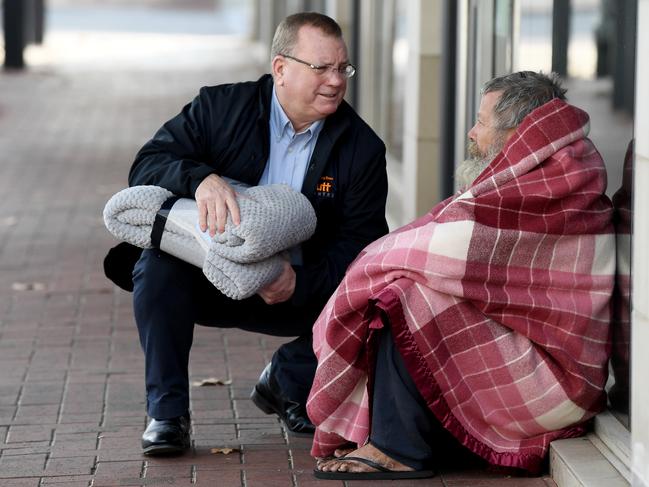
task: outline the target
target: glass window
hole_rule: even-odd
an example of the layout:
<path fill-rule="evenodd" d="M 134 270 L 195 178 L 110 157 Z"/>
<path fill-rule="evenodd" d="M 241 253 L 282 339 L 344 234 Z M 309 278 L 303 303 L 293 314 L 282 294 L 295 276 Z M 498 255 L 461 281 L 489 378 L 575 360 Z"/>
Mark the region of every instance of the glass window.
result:
<path fill-rule="evenodd" d="M 556 21 L 557 12 L 552 10 L 559 2 L 531 0 L 520 0 L 519 37 L 516 50 L 514 70 L 537 70 L 550 71 L 561 55 L 566 56 L 565 73 L 568 101 L 585 110 L 590 116 L 591 127 L 589 136 L 603 157 L 608 175 L 608 193 L 613 199 L 616 210 L 616 227 L 618 246 L 617 284 L 614 299 L 612 328 L 613 348 L 610 378 L 607 387 L 611 411 L 625 427 L 629 428 L 629 397 L 630 297 L 631 201 L 631 175 L 633 160 L 631 144 L 633 136 L 633 103 L 635 60 L 635 2 L 628 0 L 604 0 L 600 3 L 589 0 L 574 0 L 562 4 L 564 11 L 560 13 L 559 20 L 567 20 L 567 43 L 558 43 L 555 36 L 553 53 L 553 13 Z"/>

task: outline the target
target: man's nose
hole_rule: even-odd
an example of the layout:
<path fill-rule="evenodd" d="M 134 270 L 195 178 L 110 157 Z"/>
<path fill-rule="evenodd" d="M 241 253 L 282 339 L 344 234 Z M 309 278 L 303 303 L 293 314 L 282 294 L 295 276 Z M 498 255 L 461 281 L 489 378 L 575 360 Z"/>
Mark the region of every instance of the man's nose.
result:
<path fill-rule="evenodd" d="M 347 79 L 345 75 L 336 69 L 332 68 L 328 70 L 327 76 L 328 84 L 339 86 L 346 83 Z"/>
<path fill-rule="evenodd" d="M 477 123 L 472 126 L 467 135 L 470 140 L 475 140 L 476 136 L 475 131 L 476 133 L 476 129 Z"/>

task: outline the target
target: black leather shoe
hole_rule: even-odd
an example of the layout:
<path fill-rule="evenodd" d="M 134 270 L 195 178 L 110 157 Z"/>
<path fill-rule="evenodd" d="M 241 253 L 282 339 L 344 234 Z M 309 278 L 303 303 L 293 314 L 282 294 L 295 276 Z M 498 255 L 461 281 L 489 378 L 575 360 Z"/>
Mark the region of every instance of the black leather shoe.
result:
<path fill-rule="evenodd" d="M 158 420 L 152 418 L 142 436 L 142 447 L 144 455 L 160 455 L 180 453 L 190 448 L 190 420 L 188 415 L 175 418 Z"/>
<path fill-rule="evenodd" d="M 315 431 L 315 427 L 308 418 L 306 413 L 305 406 L 289 399 L 283 395 L 271 372 L 271 364 L 268 364 L 261 374 L 259 381 L 254 388 L 250 397 L 254 404 L 260 409 L 267 414 L 277 414 L 284 423 L 289 432 L 296 436 L 312 436 Z"/>

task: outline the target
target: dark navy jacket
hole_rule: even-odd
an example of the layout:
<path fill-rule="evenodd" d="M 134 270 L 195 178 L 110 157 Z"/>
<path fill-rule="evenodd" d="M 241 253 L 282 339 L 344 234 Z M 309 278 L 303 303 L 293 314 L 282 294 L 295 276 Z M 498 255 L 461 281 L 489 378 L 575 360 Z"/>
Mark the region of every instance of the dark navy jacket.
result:
<path fill-rule="evenodd" d="M 323 306 L 341 280 L 349 264 L 365 246 L 386 233 L 385 206 L 387 194 L 387 181 L 384 143 L 344 100 L 337 111 L 326 119 L 306 171 L 302 191 L 314 206 L 318 221 L 315 233 L 310 240 L 302 244 L 303 266 L 296 267 L 296 289 L 292 300 L 295 305 L 312 305 Z M 270 148 L 269 118 L 273 81 L 271 75 L 264 75 L 258 81 L 203 87 L 196 98 L 183 108 L 182 112 L 167 122 L 138 153 L 129 174 L 129 185 L 159 185 L 180 196 L 193 198 L 197 187 L 204 178 L 211 173 L 232 178 L 251 185 L 258 184 L 268 159 Z"/>

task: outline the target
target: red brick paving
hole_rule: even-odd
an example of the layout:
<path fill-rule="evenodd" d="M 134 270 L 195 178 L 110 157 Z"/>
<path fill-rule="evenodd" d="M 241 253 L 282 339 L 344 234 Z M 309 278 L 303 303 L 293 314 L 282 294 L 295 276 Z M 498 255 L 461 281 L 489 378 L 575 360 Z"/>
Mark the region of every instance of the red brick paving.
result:
<path fill-rule="evenodd" d="M 102 275 L 102 258 L 114 242 L 103 226 L 100 213 L 107 198 L 126 185 L 127 170 L 135 152 L 154 130 L 192 97 L 202 85 L 256 77 L 263 67 L 250 61 L 225 66 L 222 58 L 215 57 L 214 66 L 198 66 L 194 69 L 174 70 L 172 58 L 166 71 L 153 67 L 134 70 L 47 66 L 20 73 L 0 73 L 0 195 L 0 458 L 0 483 L 1 487 L 84 486 L 280 486 L 345 485 L 314 479 L 308 440 L 289 437 L 274 418 L 260 413 L 249 400 L 247 395 L 280 339 L 231 330 L 197 328 L 191 360 L 191 380 L 216 377 L 233 379 L 230 386 L 192 388 L 193 448 L 190 454 L 173 458 L 144 458 L 139 451 L 140 436 L 145 424 L 142 357 L 131 310 L 130 294 L 115 288 Z M 508 478 L 473 469 L 454 468 L 430 480 L 393 482 L 397 486 L 553 486 L 549 478 Z M 239 450 L 227 455 L 209 453 L 211 448 L 229 446 Z M 242 46 L 238 57 L 229 52 L 226 59 L 253 59 Z M 353 487 L 370 486 L 373 482 L 353 482 Z"/>

